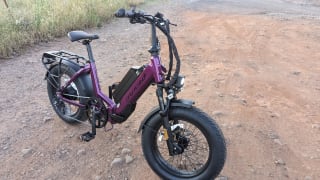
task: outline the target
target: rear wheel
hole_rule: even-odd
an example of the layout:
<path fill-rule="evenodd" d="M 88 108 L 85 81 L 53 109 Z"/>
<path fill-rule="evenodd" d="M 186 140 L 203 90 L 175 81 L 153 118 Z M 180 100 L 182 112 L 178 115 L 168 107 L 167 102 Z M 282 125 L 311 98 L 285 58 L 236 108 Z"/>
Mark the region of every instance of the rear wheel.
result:
<path fill-rule="evenodd" d="M 47 80 L 47 89 L 49 98 L 52 106 L 55 111 L 61 119 L 68 123 L 75 123 L 78 121 L 83 121 L 87 119 L 87 115 L 85 107 L 84 109 L 61 100 L 57 95 L 58 90 L 62 88 L 60 87 L 65 84 L 76 72 L 75 70 L 71 68 L 64 64 L 60 64 L 62 65 L 57 65 L 50 69 L 50 73 Z M 62 96 L 68 99 L 81 104 L 85 104 L 88 99 L 84 98 L 86 94 L 85 85 L 81 78 L 78 78 L 68 86 Z"/>
<path fill-rule="evenodd" d="M 170 156 L 165 139 L 165 131 L 162 124 L 161 116 L 157 114 L 151 117 L 145 125 L 142 135 L 142 145 L 144 154 L 147 161 L 151 168 L 163 179 L 213 179 L 218 176 L 224 165 L 226 154 L 226 148 L 223 135 L 217 124 L 207 115 L 195 107 L 189 108 L 176 107 L 170 110 L 169 115 L 171 127 L 175 142 L 181 150 L 178 155 Z"/>

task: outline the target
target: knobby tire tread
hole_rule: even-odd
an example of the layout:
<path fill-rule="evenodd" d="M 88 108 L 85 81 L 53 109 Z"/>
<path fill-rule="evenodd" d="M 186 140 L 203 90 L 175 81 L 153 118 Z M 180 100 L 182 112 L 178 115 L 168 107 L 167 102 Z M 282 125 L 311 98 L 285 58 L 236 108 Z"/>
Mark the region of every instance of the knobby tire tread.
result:
<path fill-rule="evenodd" d="M 59 117 L 64 121 L 68 123 L 73 124 L 80 123 L 74 119 L 76 119 L 80 121 L 83 121 L 87 119 L 87 114 L 85 108 L 79 108 L 75 114 L 71 116 L 67 116 L 63 114 L 60 110 L 55 108 L 53 104 L 53 99 L 55 96 L 53 93 L 56 91 L 54 85 L 52 84 L 54 84 L 58 85 L 57 78 L 61 78 L 61 74 L 65 74 L 71 77 L 76 73 L 76 70 L 72 69 L 72 68 L 67 66 L 67 65 L 62 64 L 60 65 L 56 65 L 51 68 L 50 71 L 47 81 L 47 87 L 49 99 L 53 108 Z M 84 96 L 85 92 L 85 86 L 81 79 L 77 78 L 74 82 L 78 90 L 79 96 Z"/>
<path fill-rule="evenodd" d="M 207 141 L 211 141 L 208 146 L 211 146 L 211 150 L 212 158 L 209 154 L 210 159 L 208 161 L 214 160 L 214 162 L 210 162 L 206 167 L 207 169 L 203 170 L 203 172 L 195 176 L 190 177 L 180 176 L 174 173 L 168 168 L 162 168 L 163 164 L 161 166 L 161 157 L 153 157 L 155 153 L 154 146 L 156 139 L 152 138 L 158 135 L 154 132 L 159 130 L 159 123 L 162 124 L 161 119 L 159 114 L 154 115 L 150 119 L 146 124 L 147 128 L 143 129 L 142 136 L 142 145 L 144 154 L 146 159 L 148 163 L 151 167 L 161 178 L 166 179 L 212 179 L 218 176 L 224 165 L 226 158 L 226 146 L 224 138 L 222 132 L 215 121 L 204 112 L 196 107 L 188 108 L 179 107 L 175 107 L 170 110 L 170 115 L 177 115 L 181 118 L 182 114 L 188 114 L 185 116 L 189 116 L 186 121 L 192 124 L 206 137 Z M 209 132 L 201 132 L 204 131 L 211 131 Z M 170 120 L 174 119 L 172 116 Z M 209 164 L 214 163 L 216 164 Z"/>

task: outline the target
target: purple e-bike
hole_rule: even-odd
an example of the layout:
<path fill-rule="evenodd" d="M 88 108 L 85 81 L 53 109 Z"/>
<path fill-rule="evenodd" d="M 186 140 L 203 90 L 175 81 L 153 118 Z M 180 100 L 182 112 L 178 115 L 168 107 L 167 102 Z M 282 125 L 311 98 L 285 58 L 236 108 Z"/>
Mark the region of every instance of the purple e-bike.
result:
<path fill-rule="evenodd" d="M 170 25 L 174 25 L 160 13 L 149 15 L 139 11 L 119 9 L 115 14 L 116 17 L 126 17 L 130 19 L 130 23 L 147 23 L 151 25 L 151 37 L 152 45 L 149 51 L 151 55 L 150 63 L 139 67 L 132 67 L 120 82 L 109 86 L 109 95 L 105 95 L 100 88 L 97 71 L 90 44 L 93 40 L 98 39 L 98 35 L 90 34 L 83 31 L 72 31 L 67 34 L 72 42 L 77 41 L 86 46 L 89 59 L 66 51 L 50 51 L 43 54 L 42 62 L 47 70 L 46 76 L 48 95 L 53 108 L 60 118 L 68 123 L 73 123 L 89 121 L 92 131 L 81 135 L 82 140 L 89 141 L 95 138 L 97 128 L 106 127 L 107 123 L 113 124 L 125 122 L 135 109 L 137 100 L 151 84 L 156 86 L 156 95 L 159 103 L 143 120 L 139 129 L 142 133 L 142 146 L 144 155 L 151 168 L 163 179 L 213 179 L 218 176 L 224 165 L 226 154 L 226 146 L 222 132 L 214 120 L 205 113 L 194 106 L 194 102 L 190 100 L 178 99 L 177 95 L 181 90 L 184 84 L 184 76 L 180 75 L 180 60 L 176 46 L 170 34 Z M 159 54 L 160 46 L 156 33 L 157 28 L 167 37 L 169 48 L 169 66 L 168 70 L 162 65 Z M 177 60 L 173 69 L 174 59 Z"/>

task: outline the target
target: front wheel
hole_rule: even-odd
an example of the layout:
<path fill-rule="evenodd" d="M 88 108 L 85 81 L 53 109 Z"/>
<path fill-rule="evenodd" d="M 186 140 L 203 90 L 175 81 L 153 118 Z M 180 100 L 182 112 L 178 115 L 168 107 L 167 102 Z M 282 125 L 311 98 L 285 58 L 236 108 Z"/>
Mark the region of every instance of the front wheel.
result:
<path fill-rule="evenodd" d="M 163 179 L 213 179 L 218 176 L 224 165 L 226 157 L 226 147 L 223 135 L 220 129 L 213 119 L 200 110 L 194 107 L 191 108 L 175 107 L 169 111 L 169 120 L 174 138 L 174 142 L 183 150 L 177 155 L 170 156 L 164 136 L 165 132 L 160 114 L 158 113 L 150 118 L 145 125 L 142 134 L 142 146 L 145 157 L 150 167 Z"/>

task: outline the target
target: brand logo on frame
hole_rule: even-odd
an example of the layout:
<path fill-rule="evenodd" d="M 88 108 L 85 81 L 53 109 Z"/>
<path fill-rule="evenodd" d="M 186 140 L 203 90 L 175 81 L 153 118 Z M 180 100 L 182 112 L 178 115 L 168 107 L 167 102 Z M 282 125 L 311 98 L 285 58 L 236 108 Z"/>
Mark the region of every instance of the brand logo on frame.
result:
<path fill-rule="evenodd" d="M 139 78 L 137 82 L 135 81 L 134 83 L 135 85 L 131 91 L 130 91 L 128 96 L 127 99 L 129 102 L 132 98 L 132 96 L 133 98 L 135 94 L 135 98 L 137 98 L 141 95 L 135 93 L 142 88 L 141 87 L 141 86 L 146 79 L 146 73 L 142 73 L 144 74 L 140 77 Z"/>

